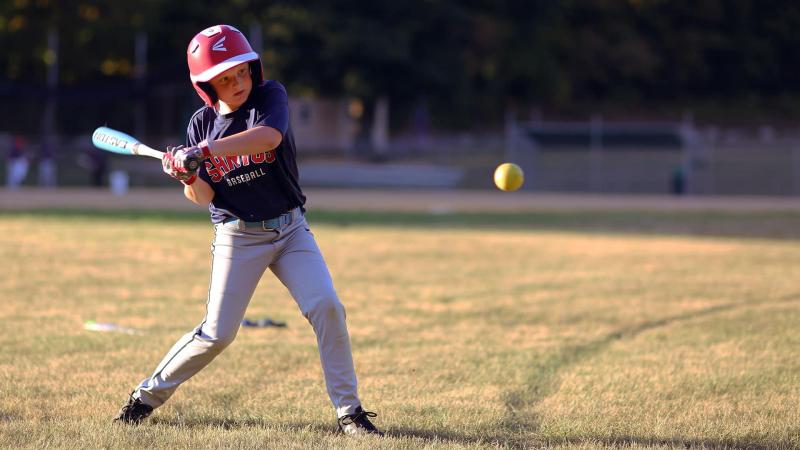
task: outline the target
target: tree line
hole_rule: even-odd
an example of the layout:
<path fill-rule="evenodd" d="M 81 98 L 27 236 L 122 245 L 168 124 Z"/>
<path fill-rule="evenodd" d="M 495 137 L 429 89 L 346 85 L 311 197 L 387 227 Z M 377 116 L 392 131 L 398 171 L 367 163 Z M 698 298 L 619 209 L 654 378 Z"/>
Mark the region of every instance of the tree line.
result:
<path fill-rule="evenodd" d="M 44 95 L 49 64 L 55 63 L 47 38 L 49 30 L 58 33 L 58 95 L 131 85 L 137 77 L 135 51 L 136 34 L 147 34 L 147 73 L 139 82 L 148 87 L 184 83 L 188 88 L 185 49 L 190 38 L 206 26 L 228 22 L 246 33 L 260 30 L 261 55 L 268 77 L 282 80 L 293 95 L 344 96 L 362 99 L 368 105 L 381 96 L 389 97 L 394 111 L 409 112 L 422 103 L 429 107 L 436 122 L 456 128 L 498 124 L 507 108 L 526 110 L 533 107 L 565 114 L 595 109 L 652 110 L 688 102 L 717 105 L 721 111 L 731 104 L 754 109 L 767 105 L 784 114 L 796 114 L 800 80 L 795 62 L 800 49 L 800 4 L 790 1 L 766 0 L 475 0 L 269 1 L 246 0 L 175 2 L 157 1 L 6 0 L 0 4 L 0 42 L 5 54 L 0 60 L 0 94 L 9 99 L 24 95 L 31 99 Z"/>

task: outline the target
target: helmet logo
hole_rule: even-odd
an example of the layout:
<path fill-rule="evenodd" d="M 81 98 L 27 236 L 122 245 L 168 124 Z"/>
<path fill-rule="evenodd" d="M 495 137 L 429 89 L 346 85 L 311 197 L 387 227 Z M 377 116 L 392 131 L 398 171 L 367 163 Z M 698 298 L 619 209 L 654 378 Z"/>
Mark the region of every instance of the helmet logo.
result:
<path fill-rule="evenodd" d="M 213 44 L 212 49 L 214 51 L 227 51 L 227 50 L 224 46 L 224 42 L 227 36 L 223 36 L 222 38 Z"/>
<path fill-rule="evenodd" d="M 207 37 L 211 37 L 222 32 L 221 28 L 218 24 L 217 26 L 213 26 L 206 29 L 200 33 Z"/>

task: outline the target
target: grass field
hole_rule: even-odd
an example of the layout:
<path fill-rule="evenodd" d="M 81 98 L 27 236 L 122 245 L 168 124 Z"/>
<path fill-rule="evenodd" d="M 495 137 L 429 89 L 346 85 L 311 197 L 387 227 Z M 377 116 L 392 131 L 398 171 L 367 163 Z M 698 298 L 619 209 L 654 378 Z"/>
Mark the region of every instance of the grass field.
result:
<path fill-rule="evenodd" d="M 279 282 L 267 273 L 255 294 L 247 316 L 288 321 L 286 329 L 242 329 L 236 342 L 143 424 L 135 428 L 114 425 L 110 421 L 133 387 L 148 375 L 175 340 L 202 320 L 209 271 L 211 228 L 203 213 L 57 212 L 0 213 L 0 397 L 0 447 L 71 448 L 305 448 L 483 448 L 488 447 L 553 448 L 800 448 L 800 215 L 796 213 L 646 213 L 407 214 L 319 212 L 308 216 L 347 310 L 362 399 L 388 437 L 349 439 L 335 434 L 334 414 L 325 392 L 313 332 Z M 84 321 L 111 322 L 142 331 L 139 335 L 85 331 Z"/>

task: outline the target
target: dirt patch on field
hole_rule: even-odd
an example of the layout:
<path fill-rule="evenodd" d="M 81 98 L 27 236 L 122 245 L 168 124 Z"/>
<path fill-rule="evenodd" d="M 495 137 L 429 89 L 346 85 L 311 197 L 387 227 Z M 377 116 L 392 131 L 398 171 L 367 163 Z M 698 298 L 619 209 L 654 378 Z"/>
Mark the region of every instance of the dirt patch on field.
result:
<path fill-rule="evenodd" d="M 321 210 L 344 210 L 430 212 L 434 213 L 494 211 L 503 212 L 604 210 L 731 211 L 800 211 L 800 199 L 791 197 L 680 197 L 641 195 L 600 195 L 518 192 L 447 190 L 310 189 L 306 189 L 307 208 Z M 61 209 L 133 209 L 187 211 L 205 211 L 204 207 L 194 205 L 184 198 L 180 189 L 133 189 L 124 195 L 114 195 L 109 190 L 68 188 L 54 189 L 28 189 L 15 190 L 0 189 L 0 210 Z"/>

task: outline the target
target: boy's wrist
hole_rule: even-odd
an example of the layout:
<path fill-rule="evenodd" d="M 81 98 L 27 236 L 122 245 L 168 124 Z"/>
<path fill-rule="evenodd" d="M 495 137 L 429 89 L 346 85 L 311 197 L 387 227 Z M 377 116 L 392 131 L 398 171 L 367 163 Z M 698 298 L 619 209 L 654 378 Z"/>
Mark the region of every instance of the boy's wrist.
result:
<path fill-rule="evenodd" d="M 195 174 L 190 177 L 186 179 L 180 179 L 181 183 L 187 186 L 191 185 L 197 180 L 198 176 L 199 175 Z"/>
<path fill-rule="evenodd" d="M 206 139 L 198 143 L 197 147 L 200 149 L 203 158 L 206 159 L 212 156 L 213 140 Z"/>

